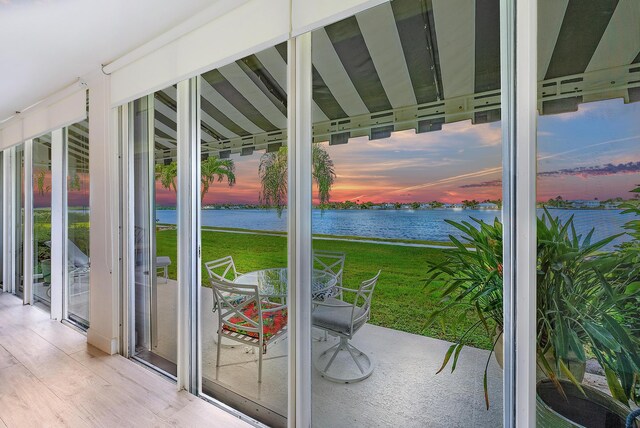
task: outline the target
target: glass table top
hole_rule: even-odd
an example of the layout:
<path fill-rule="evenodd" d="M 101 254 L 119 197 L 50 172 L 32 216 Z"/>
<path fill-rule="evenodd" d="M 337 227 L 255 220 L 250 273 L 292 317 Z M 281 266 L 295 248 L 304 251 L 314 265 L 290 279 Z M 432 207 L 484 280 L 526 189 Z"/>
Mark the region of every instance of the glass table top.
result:
<path fill-rule="evenodd" d="M 260 295 L 266 297 L 287 297 L 287 287 L 288 269 L 283 267 L 281 268 L 273 268 L 255 271 L 240 275 L 232 282 L 242 284 L 257 285 Z M 317 300 L 322 300 L 334 294 L 337 279 L 332 273 L 314 269 L 312 275 L 312 299 Z"/>

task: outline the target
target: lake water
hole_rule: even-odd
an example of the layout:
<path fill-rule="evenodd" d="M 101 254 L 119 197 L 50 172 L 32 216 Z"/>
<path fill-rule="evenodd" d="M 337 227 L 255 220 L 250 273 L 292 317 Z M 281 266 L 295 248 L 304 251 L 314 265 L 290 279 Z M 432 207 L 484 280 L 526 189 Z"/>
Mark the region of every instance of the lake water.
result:
<path fill-rule="evenodd" d="M 486 222 L 491 222 L 502 215 L 500 211 L 477 210 L 335 210 L 313 210 L 313 233 L 350 236 L 438 241 L 448 241 L 448 235 L 460 236 L 460 232 L 443 220 L 448 219 L 460 222 L 473 217 Z M 241 209 L 243 210 L 202 210 L 201 226 L 250 229 L 269 231 L 286 231 L 287 210 L 279 218 L 275 210 Z M 574 215 L 574 222 L 577 232 L 584 235 L 595 226 L 594 241 L 623 231 L 622 226 L 631 219 L 630 215 L 623 215 L 617 210 L 549 210 L 553 215 L 565 220 Z M 157 210 L 156 215 L 157 221 L 161 223 L 176 224 L 176 210 Z M 619 238 L 618 243 L 626 238 Z"/>

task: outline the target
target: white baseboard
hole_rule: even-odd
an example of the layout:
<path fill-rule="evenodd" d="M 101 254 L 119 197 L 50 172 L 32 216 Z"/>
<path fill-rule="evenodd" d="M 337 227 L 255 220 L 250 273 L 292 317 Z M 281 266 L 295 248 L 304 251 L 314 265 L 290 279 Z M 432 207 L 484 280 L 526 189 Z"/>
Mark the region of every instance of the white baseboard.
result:
<path fill-rule="evenodd" d="M 110 338 L 106 337 L 94 332 L 90 327 L 87 331 L 87 343 L 111 355 L 118 353 L 118 342 L 117 338 Z"/>

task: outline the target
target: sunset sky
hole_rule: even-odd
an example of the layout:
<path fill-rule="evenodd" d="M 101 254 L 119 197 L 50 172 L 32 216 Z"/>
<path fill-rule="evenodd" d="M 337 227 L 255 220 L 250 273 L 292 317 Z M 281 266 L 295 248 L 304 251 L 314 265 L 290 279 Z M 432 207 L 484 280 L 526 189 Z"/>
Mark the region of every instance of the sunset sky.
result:
<path fill-rule="evenodd" d="M 377 202 L 394 202 L 429 201 L 458 202 L 465 199 L 497 199 L 501 197 L 501 134 L 500 123 L 473 125 L 468 121 L 446 124 L 441 131 L 419 134 L 409 131 L 397 132 L 387 139 L 368 141 L 367 137 L 351 139 L 347 145 L 326 146 L 334 162 L 337 178 L 331 194 L 331 201 L 355 200 Z M 539 117 L 538 150 L 538 201 L 561 195 L 566 199 L 606 199 L 620 196 L 628 199 L 628 191 L 640 182 L 640 103 L 625 105 L 621 99 L 579 105 L 579 112 Z M 237 183 L 231 188 L 223 183 L 214 183 L 205 199 L 204 204 L 225 203 L 257 203 L 259 191 L 258 167 L 261 151 L 251 156 L 235 155 Z M 157 202 L 161 205 L 175 204 L 175 194 L 157 185 Z"/>

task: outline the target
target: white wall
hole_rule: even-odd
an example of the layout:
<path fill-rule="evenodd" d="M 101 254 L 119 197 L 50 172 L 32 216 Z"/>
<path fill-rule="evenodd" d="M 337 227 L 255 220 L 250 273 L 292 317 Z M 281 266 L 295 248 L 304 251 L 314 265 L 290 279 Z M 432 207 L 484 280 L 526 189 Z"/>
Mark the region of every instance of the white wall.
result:
<path fill-rule="evenodd" d="M 117 163 L 117 145 L 112 138 L 116 133 L 111 124 L 110 92 L 109 77 L 101 74 L 89 83 L 89 142 L 90 150 L 89 157 L 90 179 L 90 257 L 91 263 L 90 286 L 90 327 L 87 335 L 88 343 L 110 354 L 118 352 L 119 334 L 119 306 L 118 241 L 118 218 L 112 215 L 118 210 Z"/>
<path fill-rule="evenodd" d="M 64 90 L 52 95 L 38 104 L 9 120 L 0 127 L 0 150 L 16 145 L 26 140 L 64 127 L 80 121 L 86 118 L 86 85 L 79 81 Z"/>
<path fill-rule="evenodd" d="M 290 24 L 290 9 L 289 0 L 251 0 L 212 21 L 112 73 L 111 102 L 113 106 L 122 104 L 214 68 L 224 65 L 250 54 L 288 39 Z"/>

